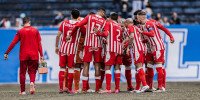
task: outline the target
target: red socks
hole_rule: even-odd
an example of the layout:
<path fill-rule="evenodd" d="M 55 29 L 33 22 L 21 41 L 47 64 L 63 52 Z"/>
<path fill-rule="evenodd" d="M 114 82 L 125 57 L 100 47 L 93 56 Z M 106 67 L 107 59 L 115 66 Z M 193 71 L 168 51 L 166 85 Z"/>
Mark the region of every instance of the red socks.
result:
<path fill-rule="evenodd" d="M 153 82 L 154 72 L 153 68 L 148 68 L 147 66 L 147 74 L 148 80 L 147 78 L 147 83 L 149 86 L 151 90 L 153 87 Z"/>
<path fill-rule="evenodd" d="M 115 70 L 115 89 L 120 89 L 120 70 Z"/>
<path fill-rule="evenodd" d="M 96 76 L 95 79 L 96 84 L 96 88 L 95 91 L 99 91 L 101 83 L 101 79 L 100 81 L 101 77 L 102 76 Z"/>
<path fill-rule="evenodd" d="M 158 83 L 158 88 L 160 88 L 161 90 L 163 83 L 163 71 L 162 66 L 158 67 L 160 66 L 157 66 L 162 64 L 157 64 L 156 68 L 158 75 L 157 79 Z"/>
<path fill-rule="evenodd" d="M 64 80 L 65 69 L 60 69 L 58 77 L 59 77 L 59 86 L 60 90 L 63 90 L 63 86 Z"/>
<path fill-rule="evenodd" d="M 166 88 L 166 71 L 164 67 L 163 70 L 163 87 Z"/>
<path fill-rule="evenodd" d="M 147 85 L 145 77 L 145 74 L 143 68 L 139 68 L 138 70 L 137 68 L 137 74 L 139 74 L 139 78 L 142 83 L 143 86 L 146 86 Z"/>
<path fill-rule="evenodd" d="M 73 68 L 69 68 L 68 71 L 68 88 L 71 92 L 72 88 L 73 80 L 74 69 Z"/>
<path fill-rule="evenodd" d="M 111 90 L 111 77 L 112 79 L 111 75 L 111 71 L 110 70 L 106 70 L 105 74 L 106 78 L 106 88 L 107 90 Z"/>
<path fill-rule="evenodd" d="M 82 89 L 83 91 L 87 91 L 89 88 L 88 77 L 82 76 Z"/>
<path fill-rule="evenodd" d="M 127 82 L 128 88 L 133 88 L 132 83 L 132 78 L 131 69 L 126 69 L 125 71 L 125 75 Z"/>
<path fill-rule="evenodd" d="M 140 89 L 141 81 L 138 73 L 136 71 L 135 76 L 136 81 L 136 85 L 135 89 L 138 90 Z"/>

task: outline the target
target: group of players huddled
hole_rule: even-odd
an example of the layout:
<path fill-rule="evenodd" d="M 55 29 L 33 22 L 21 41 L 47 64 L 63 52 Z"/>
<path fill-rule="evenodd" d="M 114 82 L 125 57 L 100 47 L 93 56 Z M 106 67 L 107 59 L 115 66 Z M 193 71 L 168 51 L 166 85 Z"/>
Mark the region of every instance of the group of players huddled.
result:
<path fill-rule="evenodd" d="M 160 34 L 159 29 L 163 30 L 169 37 L 172 44 L 175 41 L 170 31 L 158 22 L 152 19 L 146 19 L 146 12 L 142 10 L 138 10 L 134 12 L 134 19 L 130 18 L 127 19 L 119 18 L 117 13 L 113 12 L 110 13 L 109 18 L 106 18 L 106 12 L 104 8 L 99 8 L 96 13 L 89 13 L 85 18 L 81 18 L 79 10 L 75 9 L 71 10 L 71 20 L 66 20 L 61 23 L 56 39 L 55 47 L 56 47 L 55 51 L 59 56 L 59 63 L 60 69 L 58 77 L 59 77 L 59 93 L 67 92 L 70 93 L 85 93 L 89 92 L 106 93 L 120 93 L 120 76 L 121 70 L 120 66 L 123 65 L 125 66 L 125 75 L 127 82 L 127 91 L 138 93 L 149 91 L 154 92 L 164 92 L 166 87 L 166 72 L 164 68 L 164 56 L 165 50 L 164 43 Z M 89 82 L 89 68 L 90 62 L 93 62 L 95 71 L 95 90 L 90 89 Z M 134 59 L 135 68 L 136 72 L 135 77 L 137 86 L 133 87 L 132 82 L 132 78 L 131 69 L 132 59 Z M 114 66 L 115 72 L 114 71 L 115 86 L 115 90 L 111 92 L 111 66 Z M 153 83 L 154 72 L 153 67 L 155 66 L 158 75 L 157 79 L 158 83 L 157 89 L 154 88 Z M 102 84 L 104 80 L 104 76 L 106 81 L 106 85 L 104 91 Z M 80 81 L 80 77 L 82 77 L 82 90 L 79 86 Z M 146 70 L 145 72 L 142 65 L 145 65 Z M 72 86 L 74 82 L 74 90 Z M 80 74 L 82 70 L 82 76 Z M 133 56 L 130 54 L 133 53 Z"/>

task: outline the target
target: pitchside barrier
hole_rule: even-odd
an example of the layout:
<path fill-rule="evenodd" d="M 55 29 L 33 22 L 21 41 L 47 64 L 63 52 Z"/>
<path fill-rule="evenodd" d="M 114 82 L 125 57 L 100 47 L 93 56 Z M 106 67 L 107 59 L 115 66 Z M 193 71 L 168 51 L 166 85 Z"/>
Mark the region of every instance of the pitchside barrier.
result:
<path fill-rule="evenodd" d="M 167 81 L 200 81 L 200 75 L 199 77 L 200 71 L 200 36 L 200 26 L 196 25 L 182 25 L 178 26 L 172 26 L 168 27 L 169 29 L 172 33 L 175 39 L 175 43 L 170 45 L 169 38 L 161 31 L 162 36 L 165 43 L 166 51 L 165 55 L 166 61 L 165 66 L 167 74 Z M 9 58 L 6 62 L 3 58 L 4 53 L 7 48 L 12 40 L 16 33 L 17 29 L 0 29 L 0 83 L 2 84 L 15 83 L 19 82 L 19 47 L 19 42 L 16 46 L 10 53 Z M 42 28 L 38 28 L 41 34 L 44 57 L 48 65 L 49 70 L 48 74 L 41 75 L 37 74 L 37 83 L 57 83 L 58 81 L 58 76 L 59 68 L 58 63 L 59 59 L 57 54 L 55 54 L 55 41 L 57 32 L 57 28 L 43 27 Z M 94 68 L 91 62 L 90 69 L 90 80 L 91 84 L 95 80 L 94 75 Z M 120 72 L 122 72 L 121 77 L 121 82 L 126 82 L 125 76 L 124 71 L 125 73 L 125 69 L 123 65 Z M 132 80 L 135 81 L 135 68 L 133 64 L 132 67 Z M 155 71 L 155 75 L 154 80 L 156 80 L 157 75 Z M 28 75 L 27 74 L 27 79 L 29 79 Z M 114 72 L 113 68 L 111 72 Z"/>

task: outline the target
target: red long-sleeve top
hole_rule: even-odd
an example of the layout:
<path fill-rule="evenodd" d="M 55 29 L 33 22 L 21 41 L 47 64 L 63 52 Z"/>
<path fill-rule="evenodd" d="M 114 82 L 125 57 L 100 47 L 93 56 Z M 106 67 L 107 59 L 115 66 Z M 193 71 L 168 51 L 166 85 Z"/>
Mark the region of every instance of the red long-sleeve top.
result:
<path fill-rule="evenodd" d="M 39 58 L 39 53 L 42 58 L 43 56 L 42 46 L 41 43 L 41 39 L 39 31 L 35 28 L 31 26 L 26 26 L 24 27 L 18 31 L 10 45 L 5 53 L 8 54 L 9 54 L 9 53 L 20 40 L 20 49 L 19 58 L 21 61 L 26 60 L 38 60 Z"/>

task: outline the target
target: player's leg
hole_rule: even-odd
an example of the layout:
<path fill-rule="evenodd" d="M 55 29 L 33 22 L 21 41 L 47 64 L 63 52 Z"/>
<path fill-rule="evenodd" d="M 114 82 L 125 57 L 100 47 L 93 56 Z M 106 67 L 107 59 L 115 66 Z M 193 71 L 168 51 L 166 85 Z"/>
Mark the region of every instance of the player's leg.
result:
<path fill-rule="evenodd" d="M 35 81 L 36 75 L 38 68 L 38 60 L 29 60 L 28 65 L 28 72 L 30 79 L 30 93 L 33 94 L 35 93 Z"/>
<path fill-rule="evenodd" d="M 149 84 L 150 90 L 149 88 L 150 91 L 153 90 L 153 84 L 154 70 L 153 68 L 154 64 L 154 60 L 153 62 L 154 58 L 153 60 L 153 54 L 151 53 L 147 53 L 145 57 L 146 59 L 146 70 L 147 80 L 146 78 L 147 82 L 148 86 Z"/>
<path fill-rule="evenodd" d="M 166 71 L 164 67 L 163 68 L 163 86 L 166 90 Z"/>
<path fill-rule="evenodd" d="M 94 59 L 95 73 L 95 78 L 96 86 L 95 91 L 98 92 L 100 88 L 101 81 L 100 78 L 101 80 L 100 71 L 100 64 L 102 61 L 102 48 L 98 48 L 98 49 L 94 51 Z"/>
<path fill-rule="evenodd" d="M 74 91 L 72 89 L 73 80 L 74 76 L 74 60 L 73 60 L 75 56 L 74 54 L 69 54 L 68 57 L 67 62 L 68 60 L 68 65 L 67 63 L 68 67 L 68 87 L 69 93 L 74 93 Z"/>
<path fill-rule="evenodd" d="M 115 93 L 119 93 L 120 91 L 120 80 L 121 70 L 120 65 L 122 65 L 122 59 L 121 55 L 118 55 L 114 58 L 116 58 L 115 61 L 116 62 L 115 65 Z"/>
<path fill-rule="evenodd" d="M 80 76 L 81 71 L 81 67 L 83 63 L 83 54 L 81 50 L 78 50 L 76 56 L 76 62 L 74 72 L 74 81 L 75 93 L 77 93 L 81 91 L 79 88 Z M 80 49 L 79 46 L 78 49 Z"/>
<path fill-rule="evenodd" d="M 127 82 L 127 90 L 130 91 L 134 90 L 133 86 L 132 85 L 132 80 L 131 67 L 132 62 L 131 55 L 124 54 L 123 57 L 122 61 L 123 61 L 124 66 L 125 64 L 125 75 Z"/>
<path fill-rule="evenodd" d="M 90 47 L 89 46 L 85 46 L 84 48 L 83 55 L 83 59 L 84 65 L 82 75 L 82 92 L 86 93 L 89 87 L 88 88 L 89 84 L 88 82 L 89 76 L 89 65 L 92 60 L 92 51 L 90 51 Z"/>
<path fill-rule="evenodd" d="M 161 51 L 156 51 L 152 54 L 154 54 L 154 58 L 156 69 L 158 75 L 157 79 L 158 83 L 158 90 L 155 92 L 164 92 L 165 90 L 163 86 L 163 82 L 164 76 L 163 69 L 164 55 L 164 51 L 160 50 Z"/>
<path fill-rule="evenodd" d="M 22 95 L 26 94 L 25 89 L 25 85 L 26 75 L 27 65 L 27 61 L 26 60 L 24 61 L 20 61 L 20 74 L 19 72 L 20 76 L 19 74 L 20 78 L 20 95 Z"/>
<path fill-rule="evenodd" d="M 111 81 L 112 77 L 111 74 L 111 70 L 110 69 L 114 62 L 114 58 L 113 60 L 114 56 L 113 53 L 108 52 L 107 51 L 104 59 L 105 61 L 105 71 L 106 85 L 106 89 L 102 91 L 99 92 L 102 93 L 111 93 Z"/>
<path fill-rule="evenodd" d="M 140 80 L 143 86 L 140 91 L 141 92 L 145 92 L 148 88 L 149 90 L 149 87 L 146 82 L 145 75 L 145 73 L 143 69 L 143 64 L 144 60 L 143 56 L 143 52 L 135 52 L 134 55 L 135 64 L 136 68 L 136 74 L 138 75 L 135 75 L 139 77 L 135 77 L 139 79 L 137 80 Z M 137 83 L 136 84 L 137 86 Z"/>
<path fill-rule="evenodd" d="M 66 76 L 65 75 L 67 74 L 66 71 L 67 57 L 66 55 L 61 55 L 63 54 L 59 53 L 59 62 L 60 70 L 58 75 L 59 83 L 59 93 L 63 93 L 64 91 L 63 86 L 64 88 L 64 80 Z M 68 84 L 67 82 L 66 86 Z"/>
<path fill-rule="evenodd" d="M 74 75 L 74 84 L 75 92 L 78 92 L 76 93 L 80 92 L 79 89 L 80 76 L 81 68 L 81 63 L 77 63 L 75 64 Z"/>
<path fill-rule="evenodd" d="M 101 80 L 100 89 L 102 89 L 102 85 L 105 77 L 105 66 L 104 62 L 101 62 L 100 75 L 101 73 Z"/>

